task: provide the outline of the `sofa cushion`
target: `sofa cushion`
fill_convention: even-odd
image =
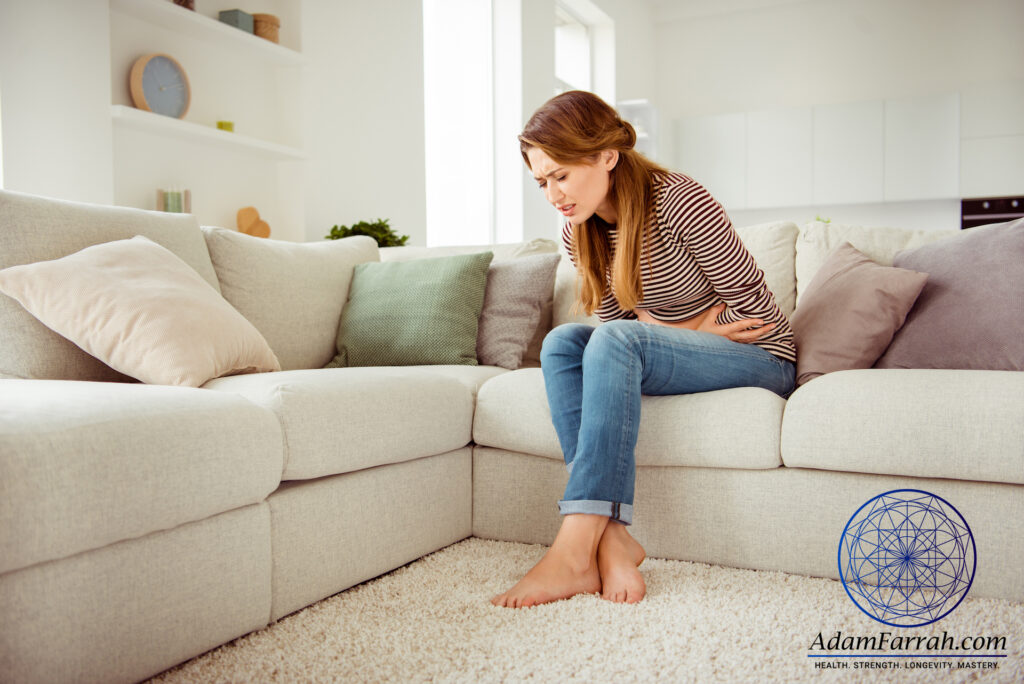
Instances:
[[[842,471],[1024,484],[1024,442],[1021,438],[1021,427],[1024,423],[1024,373],[1008,371],[976,371],[917,369],[867,369],[829,373],[799,388],[789,399],[782,427],[782,457],[786,466]]]
[[[148,534],[263,500],[279,484],[283,459],[282,433],[272,413],[241,398],[192,388],[130,384],[8,379],[0,381],[0,573]]]
[[[779,435],[785,400],[767,390],[746,387],[689,395],[643,396],[636,456],[637,464],[645,466],[697,466],[756,469],[774,468],[780,466]],[[526,453],[564,461],[549,411],[541,369],[522,369],[498,376],[484,383],[479,392],[472,438],[479,445]]]
[[[222,228],[203,227],[204,236],[225,298],[260,331],[277,356],[283,370],[321,368],[333,358],[342,309],[347,299],[354,268],[357,264],[379,261],[377,242],[369,236],[358,236],[332,241],[298,243],[258,238]]]
[[[279,373],[225,377],[208,382],[205,389],[238,394],[275,412],[282,427],[286,446],[283,480],[303,480],[348,472],[443,453],[470,443],[474,400],[472,374],[455,376],[440,368],[400,366],[283,371]],[[477,367],[480,378],[504,371],[490,367]]]
[[[174,214],[63,201],[0,190],[0,268],[60,258],[96,244],[142,235],[173,252],[219,292],[218,281],[196,218],[189,214]],[[107,366],[37,320],[12,298],[0,294],[0,377],[117,381],[125,382],[131,379]]]
[[[215,376],[281,370],[276,357],[258,331],[187,264],[165,248],[144,237],[140,236],[96,245],[59,259],[0,269],[0,290],[18,300],[24,307],[46,325],[119,372],[151,384],[199,386]]]
[[[347,301],[342,311],[337,338],[337,354],[326,368],[434,364],[456,364],[477,365],[476,349],[480,315],[483,306],[489,266],[494,254],[484,253],[423,259],[406,262],[364,263],[355,267]]]
[[[800,385],[825,373],[858,368],[870,368],[882,354],[903,322],[929,277],[916,271],[878,265],[847,243],[842,243],[816,273],[791,320],[797,351],[797,369],[796,384]]]
[[[928,280],[906,321],[876,365],[880,368],[934,368],[1024,371],[1024,219],[1011,222],[972,228],[948,239],[897,254],[894,263],[900,267],[928,272]]]
[[[773,294],[777,304],[784,315],[791,316],[795,310],[796,298],[795,261],[795,244],[800,228],[794,223],[787,221],[779,221],[735,228],[737,234],[764,273],[766,283]]]
[[[797,306],[817,271],[836,248],[846,241],[879,265],[891,266],[897,252],[943,239],[959,232],[945,230],[929,231],[866,227],[816,221],[801,227],[796,243],[795,265]]]

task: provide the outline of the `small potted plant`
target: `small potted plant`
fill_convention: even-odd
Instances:
[[[409,237],[408,235],[399,236],[391,228],[387,219],[378,219],[373,222],[361,221],[350,226],[344,226],[334,225],[324,239],[338,239],[358,235],[365,235],[374,238],[380,247],[404,246]]]

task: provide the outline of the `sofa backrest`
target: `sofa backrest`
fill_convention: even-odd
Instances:
[[[0,190],[0,268],[60,258],[93,245],[142,235],[165,247],[191,266],[220,293],[218,280],[196,218],[188,214],[175,214],[71,202]],[[0,377],[105,381],[134,381],[119,373],[42,324],[11,297],[0,294]]]
[[[796,242],[795,262],[796,294],[797,304],[813,277],[832,251],[846,241],[877,263],[890,267],[897,252],[910,249],[958,234],[957,230],[924,231],[885,227],[870,227],[814,221],[801,227]]]

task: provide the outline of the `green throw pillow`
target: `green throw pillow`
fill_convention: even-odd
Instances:
[[[476,348],[479,319],[483,305],[488,272],[493,252],[399,262],[363,263],[355,267],[348,300],[342,311],[337,340],[337,356],[325,367],[450,364],[477,365]]]

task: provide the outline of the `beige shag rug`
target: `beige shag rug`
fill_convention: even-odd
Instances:
[[[733,569],[688,562],[647,559],[641,567],[648,587],[647,597],[637,605],[614,604],[590,594],[524,610],[493,607],[488,599],[513,585],[543,554],[547,547],[470,538],[329,598],[156,676],[152,682],[795,682],[846,682],[915,680],[1024,682],[1024,604],[968,597],[950,615],[930,625],[911,629],[889,628],[870,619],[851,602],[840,582],[779,573]],[[819,632],[826,641],[836,634],[870,636],[886,630],[893,636],[1006,636],[1006,657],[989,659],[915,658],[829,659],[828,664],[846,663],[847,669],[816,668],[824,659],[807,657]],[[987,663],[988,668],[957,669],[960,662]]]

